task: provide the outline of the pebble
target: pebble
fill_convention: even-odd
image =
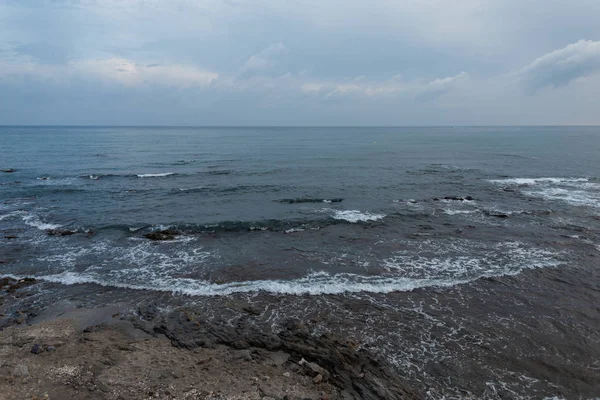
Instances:
[[[18,377],[25,377],[29,376],[28,366],[21,364],[14,367],[11,372],[12,375]]]
[[[284,372],[283,375],[284,377],[289,378],[291,376],[290,372]]]
[[[52,345],[48,345],[50,346],[47,346],[47,351],[51,352],[56,351],[56,347]]]
[[[43,352],[43,347],[38,344],[34,344],[31,350],[31,353],[35,354],[39,354]]]

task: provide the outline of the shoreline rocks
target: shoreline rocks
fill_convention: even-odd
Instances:
[[[146,238],[150,240],[157,241],[163,241],[174,240],[175,238],[180,232],[175,230],[169,229],[157,231],[147,233],[143,235]]]

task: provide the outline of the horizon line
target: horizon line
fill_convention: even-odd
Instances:
[[[600,127],[600,124],[554,124],[550,125],[538,124],[532,124],[518,125],[514,124],[502,125],[141,125],[127,124],[123,125],[99,124],[0,124],[0,128],[28,128],[58,127],[73,128],[79,127],[90,128],[485,128],[504,127],[508,128],[525,127]]]

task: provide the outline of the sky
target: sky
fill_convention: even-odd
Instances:
[[[0,0],[0,125],[190,125],[379,126],[450,125],[600,125],[600,1],[596,0],[117,0]]]

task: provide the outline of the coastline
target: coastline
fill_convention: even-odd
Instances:
[[[600,311],[597,307],[600,279],[595,252],[579,255],[575,262],[558,267],[526,270],[517,275],[482,278],[472,282],[447,288],[425,288],[405,292],[310,296],[280,295],[263,292],[210,297],[105,287],[92,284],[65,285],[40,281],[22,282],[14,292],[3,289],[0,315],[1,338],[7,331],[26,336],[30,329],[66,319],[78,321],[72,352],[71,364],[118,368],[106,357],[114,351],[142,360],[128,371],[147,370],[155,386],[147,392],[140,379],[132,380],[131,386],[102,386],[116,392],[100,392],[92,386],[72,388],[68,380],[48,375],[49,368],[42,369],[47,387],[35,386],[38,397],[57,385],[57,390],[70,390],[69,398],[127,398],[115,390],[137,393],[138,398],[186,398],[185,390],[214,376],[231,378],[217,383],[191,398],[223,399],[230,398],[393,399],[459,399],[466,398],[489,399],[576,399],[597,397],[600,380],[597,361],[600,357]],[[37,355],[29,353],[35,343],[31,340],[19,346],[1,344],[3,354],[11,354],[13,363],[3,362],[1,388],[6,394],[24,384],[11,373],[20,361],[59,358],[64,347]],[[167,383],[160,387],[163,365],[142,363],[154,354],[155,360],[168,359],[194,381],[177,393],[168,388],[186,380],[168,376],[162,378]],[[199,376],[184,360],[203,361],[211,357],[216,363]],[[302,358],[328,371],[329,379],[316,378],[320,372],[298,365]],[[104,359],[83,344],[98,343],[118,343],[104,348]],[[273,370],[272,356],[287,353],[287,361]],[[138,350],[119,350],[118,345]],[[263,381],[268,381],[270,389],[264,390]],[[203,353],[206,358],[193,358]]]
[[[330,399],[420,399],[422,395],[396,376],[387,364],[351,341],[336,335],[313,335],[307,326],[293,319],[288,320],[283,331],[276,333],[259,330],[249,321],[239,321],[234,327],[217,324],[204,320],[192,311],[183,309],[160,315],[156,304],[136,308],[133,304],[117,304],[95,308],[81,308],[76,303],[60,302],[42,310],[18,312],[16,319],[5,314],[19,298],[26,297],[39,283],[34,280],[18,281],[3,277],[0,329],[0,391],[8,399],[228,399]],[[248,308],[244,311],[251,315],[254,311]]]

